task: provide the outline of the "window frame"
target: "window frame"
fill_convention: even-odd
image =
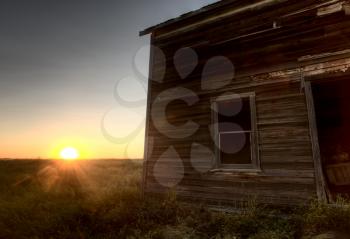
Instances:
[[[226,95],[212,98],[211,100],[212,114],[212,119],[214,128],[215,152],[215,170],[227,170],[232,171],[247,172],[260,172],[261,170],[259,155],[258,132],[257,127],[256,104],[256,97],[254,92],[246,92],[248,93],[243,93]],[[221,162],[220,141],[218,123],[218,103],[222,101],[230,100],[238,98],[249,98],[250,113],[251,119],[250,147],[251,153],[250,160],[251,158],[251,164],[222,164]]]

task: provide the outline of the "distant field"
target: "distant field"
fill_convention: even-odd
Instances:
[[[128,188],[138,189],[141,181],[142,167],[142,160],[92,160],[67,162],[63,161],[35,160],[8,160],[6,161],[0,161],[0,192],[8,192],[12,191],[17,194],[22,191],[27,192],[30,190],[37,190],[49,193],[64,193],[72,195],[79,193],[83,194],[87,198],[94,198],[98,195],[102,195],[118,190]]]
[[[327,230],[347,231],[350,226],[350,209],[345,207],[332,208],[325,205],[313,204],[309,208],[297,207],[283,212],[269,209],[257,205],[252,202],[247,210],[238,214],[217,213],[209,211],[205,205],[189,205],[178,202],[175,195],[170,193],[167,197],[158,199],[142,198],[140,191],[142,168],[142,160],[118,160],[80,161],[69,163],[58,161],[26,160],[12,160],[10,161],[0,161],[0,238],[132,238],[175,238],[213,238],[217,239],[242,238],[250,238],[254,239],[263,238],[309,238],[313,235]]]

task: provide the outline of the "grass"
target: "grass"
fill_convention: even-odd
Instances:
[[[69,163],[42,161],[0,161],[0,238],[152,238],[156,239],[169,238],[209,238],[219,239],[240,238],[260,239],[299,238],[309,238],[320,233],[330,231],[347,231],[350,226],[350,210],[346,201],[340,199],[337,208],[314,203],[307,207],[299,207],[292,209],[288,209],[288,216],[281,216],[281,211],[262,207],[251,201],[247,210],[240,213],[231,214],[209,211],[205,205],[192,205],[181,203],[176,199],[176,195],[171,193],[163,198],[159,199],[150,198],[142,199],[140,189],[142,165],[142,161],[120,160],[104,160],[100,161],[83,161],[76,163]]]

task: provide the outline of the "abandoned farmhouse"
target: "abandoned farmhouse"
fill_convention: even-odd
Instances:
[[[338,196],[350,197],[350,5],[349,1],[325,0],[224,0],[144,30],[139,35],[151,35],[151,46],[146,131],[146,142],[143,178],[143,190],[145,194],[163,194],[174,190],[178,197],[192,201],[202,201],[214,205],[224,206],[255,199],[262,203],[278,205],[292,205],[305,203],[315,198],[330,203]]]

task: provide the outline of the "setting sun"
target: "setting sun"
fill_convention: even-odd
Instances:
[[[78,159],[79,155],[78,151],[74,148],[70,147],[66,147],[68,148],[64,148],[60,153],[61,158],[65,160],[74,160]]]

